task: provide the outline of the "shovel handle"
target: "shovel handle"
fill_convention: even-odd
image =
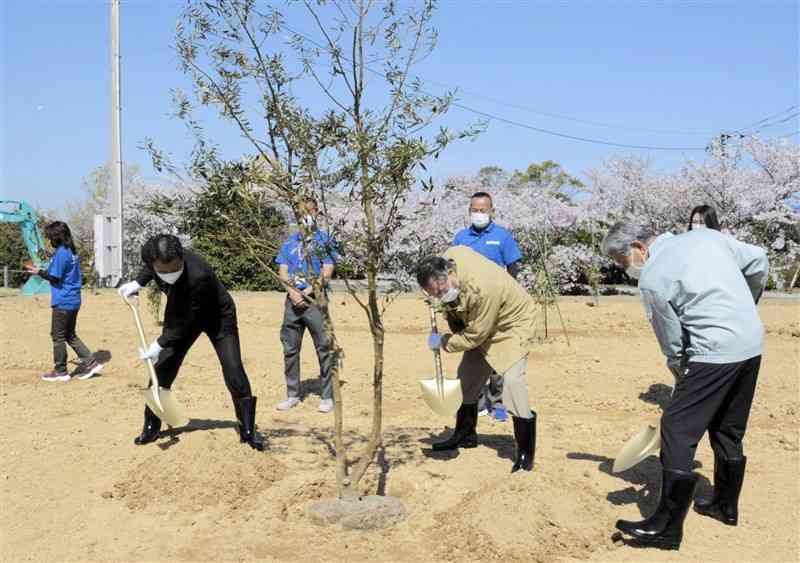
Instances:
[[[139,313],[138,306],[129,299],[123,296],[122,299],[132,310],[137,328],[140,344],[142,349],[146,349],[147,345],[142,323]],[[157,405],[163,410],[158,394],[159,383],[157,377],[152,360],[147,357],[146,362],[149,372],[151,384],[153,391],[154,399]]]
[[[443,371],[440,350],[433,350],[434,355],[435,373],[439,387],[443,387]],[[438,334],[438,330],[436,318],[436,312],[432,302],[428,301],[429,306],[431,326],[431,330],[433,334]]]
[[[430,317],[431,329],[432,333],[438,333],[438,331],[435,308],[431,302],[428,302],[429,306]]]

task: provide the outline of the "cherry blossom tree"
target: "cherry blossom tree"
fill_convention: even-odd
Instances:
[[[711,143],[704,159],[688,160],[675,172],[657,172],[650,161],[636,157],[610,158],[599,167],[588,172],[586,186],[569,186],[574,189],[565,198],[564,181],[557,175],[537,175],[534,182],[521,181],[522,173],[510,174],[496,166],[483,168],[476,176],[452,176],[429,191],[412,194],[405,201],[403,214],[411,218],[393,237],[394,269],[399,271],[413,263],[418,256],[445,250],[458,230],[468,225],[467,208],[470,195],[478,191],[491,191],[496,211],[496,221],[512,230],[521,247],[524,257],[520,281],[533,292],[536,284],[536,265],[544,252],[548,273],[561,292],[576,291],[604,274],[606,283],[621,278],[621,272],[599,253],[598,244],[602,234],[612,223],[623,217],[632,217],[648,224],[658,232],[685,232],[692,207],[707,203],[716,209],[724,230],[739,239],[766,248],[771,264],[771,287],[787,288],[800,263],[800,232],[798,210],[800,206],[800,147],[786,140],[770,141],[747,138],[736,144],[721,139]],[[540,182],[543,177],[554,179],[550,184]]]

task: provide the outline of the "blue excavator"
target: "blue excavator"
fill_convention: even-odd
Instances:
[[[23,201],[0,200],[0,222],[14,223],[20,225],[23,240],[26,246],[32,263],[39,269],[46,269],[48,264],[44,239],[38,227],[38,219],[35,210]],[[22,294],[28,296],[49,293],[50,287],[47,281],[38,276],[31,276],[22,288]]]

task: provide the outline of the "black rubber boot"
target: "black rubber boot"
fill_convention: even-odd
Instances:
[[[264,444],[262,439],[257,433],[255,427],[255,417],[257,398],[253,396],[249,397],[245,397],[235,400],[235,408],[239,424],[238,427],[240,438],[240,442],[249,444],[254,449],[260,451],[264,451]]]
[[[714,492],[712,498],[697,498],[694,503],[694,508],[697,513],[711,517],[727,525],[736,526],[738,522],[738,501],[744,478],[746,462],[746,457],[735,459],[726,459],[715,455],[714,486]]]
[[[513,473],[520,470],[531,471],[533,468],[535,453],[536,439],[536,413],[532,411],[532,418],[526,419],[514,416],[513,421],[515,439],[517,448],[515,461],[511,471]]]
[[[697,481],[697,474],[685,471],[663,469],[662,474],[662,488],[659,504],[654,514],[644,520],[635,522],[623,520],[617,520],[616,528],[635,539],[639,545],[678,550],[681,543],[683,534],[683,524],[693,498]]]
[[[245,443],[245,438],[243,433],[241,429],[242,425],[241,421],[243,420],[242,410],[240,404],[240,400],[234,399],[234,404],[235,412],[237,420],[237,431],[239,434],[241,443]]]
[[[457,413],[456,426],[454,431],[450,438],[443,441],[434,443],[432,446],[433,451],[442,451],[451,450],[459,448],[472,448],[477,447],[477,436],[476,432],[478,408],[476,403],[471,404],[462,404]]]
[[[135,438],[134,443],[137,445],[142,445],[150,443],[156,440],[159,436],[161,425],[161,420],[147,407],[145,407],[144,416],[144,425],[141,434]]]

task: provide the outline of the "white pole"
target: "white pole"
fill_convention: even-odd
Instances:
[[[111,211],[114,217],[112,223],[112,252],[111,283],[114,287],[121,281],[123,274],[123,179],[121,141],[121,104],[119,23],[120,5],[119,0],[111,0],[111,99],[112,103],[111,128],[111,152],[113,201],[114,205]]]

